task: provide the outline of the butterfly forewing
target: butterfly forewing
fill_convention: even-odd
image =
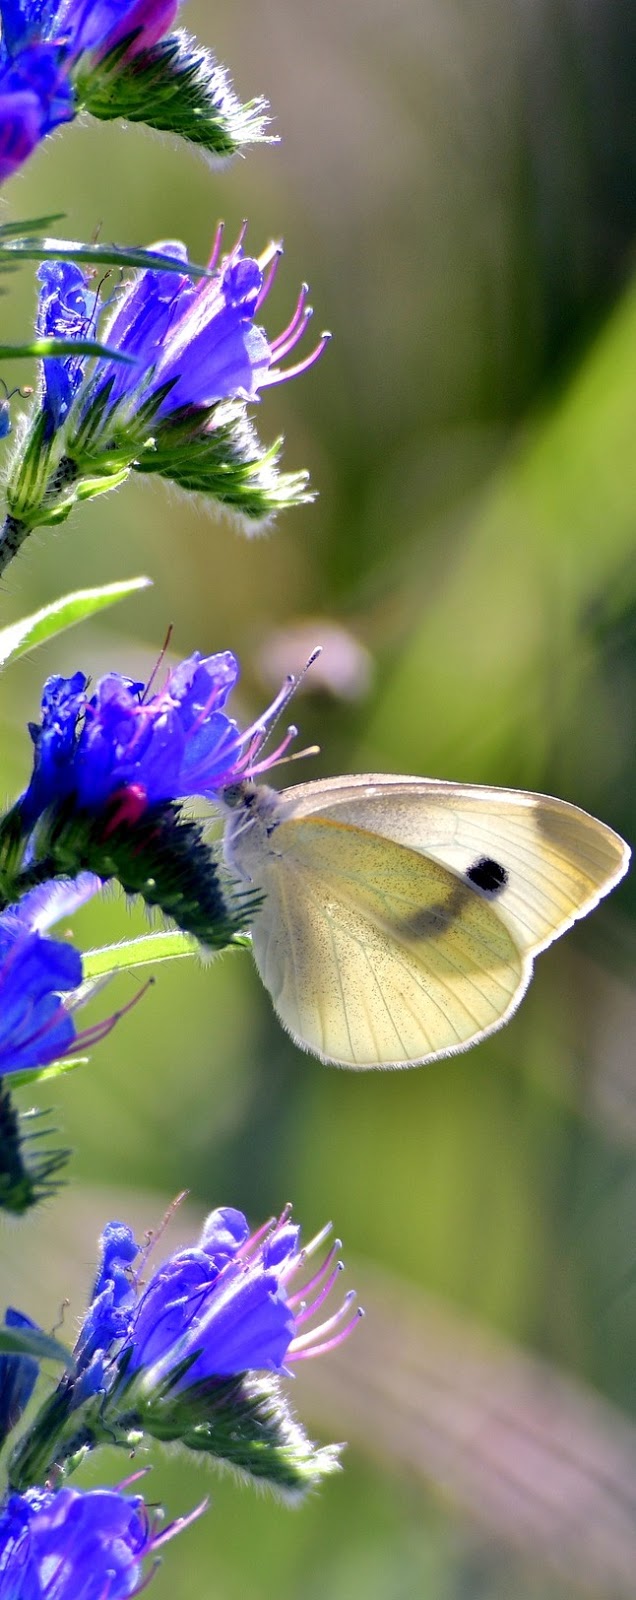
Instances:
[[[629,849],[615,832],[577,807],[551,797],[519,791],[436,782],[431,780],[372,775],[303,785],[285,792],[285,806],[298,818],[311,816],[367,830],[423,853],[471,883],[471,872],[475,878],[471,892],[489,897],[522,951],[536,954],[594,906],[623,876],[629,860]]]
[[[440,862],[366,829],[364,824],[344,825],[330,817],[312,815],[280,822],[273,832],[271,857],[263,860],[261,882],[266,897],[253,925],[254,956],[282,1021],[299,1043],[326,1059],[352,1067],[411,1065],[464,1048],[505,1021],[525,990],[531,968],[507,926],[489,903]]]

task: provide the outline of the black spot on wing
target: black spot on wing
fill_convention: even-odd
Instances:
[[[505,887],[508,881],[508,874],[505,868],[492,858],[483,856],[479,858],[467,871],[466,878],[471,885],[491,898],[495,898]]]

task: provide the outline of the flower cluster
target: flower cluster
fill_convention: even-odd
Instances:
[[[48,1477],[102,1442],[134,1446],[144,1434],[166,1441],[175,1439],[294,1495],[299,1495],[338,1465],[336,1447],[316,1449],[291,1413],[279,1381],[299,1361],[328,1352],[350,1335],[362,1312],[352,1307],[356,1295],[350,1291],[335,1311],[320,1320],[320,1313],[342,1270],[337,1240],[309,1277],[308,1265],[332,1230],[326,1228],[303,1248],[288,1209],[252,1234],[243,1213],[224,1207],[209,1215],[196,1245],[172,1254],[142,1283],[147,1257],[125,1223],[109,1222],[102,1236],[100,1262],[90,1302],[74,1351],[74,1373],[65,1375],[13,1452],[9,1478],[16,1489]]]
[[[303,285],[288,327],[271,341],[256,320],[272,285],[281,247],[271,244],[257,259],[243,254],[244,232],[229,253],[222,255],[222,228],[218,228],[206,278],[196,283],[189,272],[186,247],[174,240],[157,247],[185,270],[142,270],[104,303],[90,276],[72,262],[47,262],[41,267],[37,335],[80,342],[98,333],[114,356],[90,361],[81,352],[44,359],[41,393],[34,410],[30,435],[15,460],[8,490],[9,513],[28,530],[37,524],[64,520],[76,502],[119,485],[131,469],[167,477],[185,489],[200,491],[256,522],[282,506],[308,500],[306,473],[280,474],[275,470],[281,443],[264,451],[246,417],[246,405],[265,389],[304,372],[320,357],[328,335],[294,365],[282,365],[306,332],[312,314]]]
[[[129,896],[140,895],[149,907],[157,907],[205,946],[224,948],[250,920],[261,901],[255,891],[231,881],[221,867],[218,848],[206,838],[204,824],[183,812],[182,802],[198,797],[215,802],[242,779],[262,773],[278,761],[297,731],[290,727],[276,747],[262,754],[269,732],[288,699],[295,680],[289,679],[261,717],[242,731],[225,706],[238,677],[238,662],[229,651],[205,658],[196,652],[167,673],[163,686],[153,690],[159,664],[147,685],[110,672],[91,689],[84,673],[49,678],[44,688],[41,723],[29,725],[34,748],[34,769],[26,791],[0,823],[0,888],[4,883],[6,898],[17,899],[36,881],[79,878],[84,882],[116,880]]]
[[[157,1551],[199,1511],[164,1529],[131,1484],[78,1490],[67,1480],[102,1445],[132,1454],[149,1441],[181,1444],[297,1500],[339,1467],[340,1446],[316,1447],[292,1412],[284,1383],[300,1361],[329,1352],[350,1335],[360,1316],[353,1293],[333,1294],[343,1265],[328,1226],[304,1247],[290,1208],[252,1232],[243,1213],[229,1206],[211,1212],[196,1242],[151,1265],[152,1239],[141,1247],[125,1222],[106,1224],[96,1278],[73,1352],[12,1305],[0,1329],[0,1445],[6,1450],[0,1516],[0,1600],[128,1600],[152,1580]],[[296,731],[288,728],[273,750],[266,743],[295,686],[290,678],[260,717],[243,730],[227,710],[239,667],[232,653],[194,654],[165,672],[162,655],[147,684],[112,671],[92,682],[83,671],[47,678],[38,722],[30,725],[34,771],[21,797],[0,815],[0,1207],[18,1216],[53,1191],[68,1153],[40,1146],[39,1111],[17,1112],[12,1093],[80,1064],[75,1055],[107,1034],[123,1011],[78,1032],[76,1012],[113,973],[155,959],[158,940],[189,954],[195,946],[173,930],[85,953],[49,930],[111,882],[208,948],[235,943],[261,905],[260,890],[234,872],[187,803],[250,801],[249,780],[281,759]],[[266,449],[257,437],[251,410],[268,388],[307,371],[322,354],[328,334],[298,352],[313,313],[303,284],[285,329],[272,338],[260,322],[283,250],[273,242],[257,257],[245,252],[245,228],[229,251],[218,227],[207,267],[195,265],[179,240],[149,250],[39,238],[44,221],[0,223],[0,270],[24,256],[41,260],[34,343],[4,346],[5,353],[39,360],[37,387],[18,390],[31,404],[15,433],[5,478],[6,517],[0,533],[0,575],[34,527],[62,523],[76,504],[119,485],[133,472],[157,475],[232,510],[252,529],[282,508],[311,500],[307,473],[279,471],[281,439]],[[181,0],[0,0],[0,182],[11,177],[49,134],[83,110],[102,120],[122,118],[176,134],[216,158],[269,138],[266,101],[240,103],[215,57],[179,27]],[[0,667],[145,581],[135,580],[64,597],[0,633]],[[11,433],[10,393],[0,377],[0,441]],[[37,1396],[43,1361],[58,1365],[61,1376]]]
[[[288,744],[293,729],[268,757],[257,759],[268,729],[289,694],[288,684],[256,722],[242,732],[225,711],[227,700],[239,677],[238,661],[229,651],[206,657],[196,651],[169,672],[162,687],[153,693],[151,681],[146,685],[113,672],[98,680],[92,693],[82,671],[69,678],[54,676],[45,683],[42,701],[42,722],[29,728],[34,745],[34,772],[20,804],[24,823],[30,830],[46,809],[72,799],[75,808],[97,813],[116,795],[119,819],[137,820],[144,810],[162,802],[197,797],[214,798],[248,771],[251,776],[270,767]]]

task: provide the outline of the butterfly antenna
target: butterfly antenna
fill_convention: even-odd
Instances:
[[[301,671],[298,675],[289,674],[280,695],[278,704],[273,719],[269,724],[261,746],[262,749],[269,743],[272,734],[310,669],[321,654],[323,647],[319,645],[314,648]]]

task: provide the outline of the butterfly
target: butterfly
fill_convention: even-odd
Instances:
[[[227,819],[224,846],[227,867],[263,896],[252,926],[253,957],[281,1021],[298,1045],[327,1062],[355,1069],[417,1066],[471,1047],[510,1020],[528,986],[535,956],[597,905],[625,874],[631,852],[613,830],[572,804],[543,794],[375,773],[307,782],[279,792],[245,778],[224,791]]]

